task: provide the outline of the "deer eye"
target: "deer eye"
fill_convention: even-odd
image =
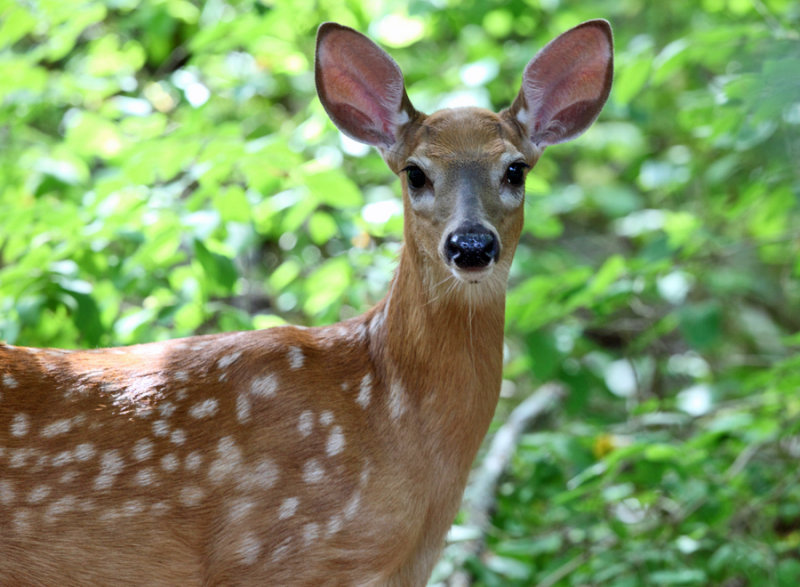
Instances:
[[[414,189],[420,189],[424,187],[427,181],[425,174],[417,165],[410,165],[403,170],[406,172],[409,185]]]
[[[523,162],[514,162],[508,166],[505,178],[508,183],[513,186],[519,186],[523,184],[525,179],[525,170],[530,166]]]

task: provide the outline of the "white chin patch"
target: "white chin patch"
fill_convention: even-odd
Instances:
[[[454,277],[462,282],[470,284],[478,284],[484,281],[492,274],[494,267],[494,262],[486,267],[478,269],[464,270],[452,265],[449,268]]]

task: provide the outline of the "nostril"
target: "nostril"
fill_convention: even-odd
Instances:
[[[496,261],[499,255],[499,243],[493,232],[481,226],[471,226],[454,231],[448,238],[445,244],[445,253],[447,260],[462,269],[476,269],[483,268]]]

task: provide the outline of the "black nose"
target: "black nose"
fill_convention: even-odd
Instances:
[[[487,228],[479,224],[468,224],[460,227],[447,238],[445,245],[445,255],[448,262],[452,262],[461,269],[481,269],[498,260],[500,249],[498,241],[494,233]]]

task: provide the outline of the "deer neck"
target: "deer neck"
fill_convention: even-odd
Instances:
[[[502,281],[502,287],[492,287],[487,284],[459,284],[425,272],[425,255],[407,245],[401,254],[399,266],[388,294],[374,310],[371,332],[371,353],[385,373],[380,374],[385,383],[398,381],[402,384],[421,433],[433,443],[438,437],[448,444],[448,454],[454,454],[453,447],[459,446],[459,467],[468,469],[492,418],[501,382],[506,274],[495,276]]]

